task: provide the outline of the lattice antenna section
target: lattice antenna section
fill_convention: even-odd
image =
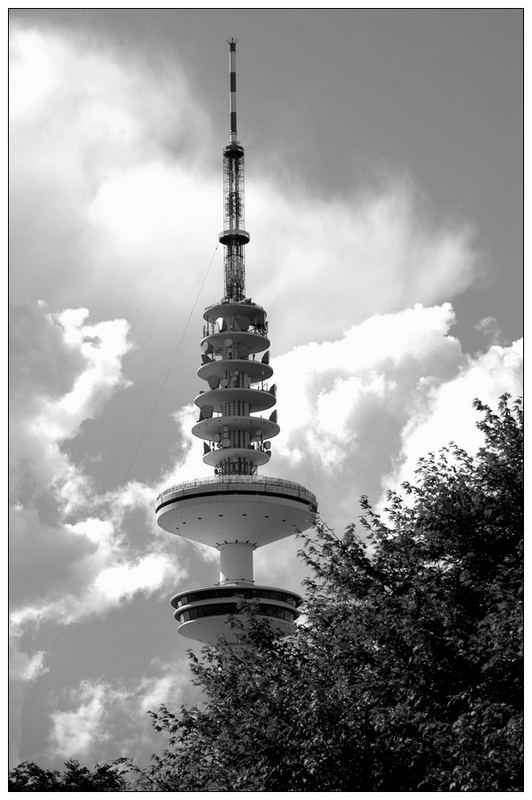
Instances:
[[[224,300],[240,302],[245,298],[245,268],[244,247],[249,241],[249,235],[245,229],[244,204],[245,170],[244,149],[237,139],[236,86],[236,45],[237,39],[229,39],[230,57],[230,142],[223,151],[224,229],[218,238],[225,248],[224,269]]]

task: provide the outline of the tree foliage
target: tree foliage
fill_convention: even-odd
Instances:
[[[485,443],[474,458],[454,444],[419,461],[415,482],[404,484],[401,492],[389,492],[387,510],[379,515],[363,497],[362,536],[352,524],[341,539],[320,522],[312,535],[303,536],[301,556],[313,572],[307,583],[305,622],[292,637],[280,637],[251,609],[234,620],[242,646],[204,647],[200,659],[191,654],[192,671],[205,696],[205,705],[174,713],[163,707],[153,716],[155,728],[165,733],[169,746],[142,775],[141,787],[162,791],[505,791],[521,789],[522,714],[522,589],[523,423],[521,402],[502,396],[497,414],[477,400],[474,405],[485,416],[479,424]]]
[[[129,787],[115,764],[96,765],[92,771],[75,760],[66,760],[64,771],[43,769],[33,762],[25,761],[9,772],[9,791],[82,791],[97,792],[126,791]]]

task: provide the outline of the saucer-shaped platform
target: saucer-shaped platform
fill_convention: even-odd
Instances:
[[[237,475],[211,479],[205,479],[179,484],[163,491],[156,501],[157,523],[165,530],[197,542],[215,547],[220,544],[231,542],[248,542],[258,547],[308,529],[314,524],[317,503],[314,495],[304,487],[294,482],[263,476],[251,476]]]

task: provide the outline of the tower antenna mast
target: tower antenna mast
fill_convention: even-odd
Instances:
[[[224,300],[240,302],[245,298],[245,267],[244,246],[250,241],[249,233],[245,230],[244,205],[245,171],[244,148],[238,141],[237,128],[236,93],[236,38],[228,39],[229,49],[230,142],[223,149],[223,169],[224,229],[219,236],[219,241],[225,246],[224,267]]]

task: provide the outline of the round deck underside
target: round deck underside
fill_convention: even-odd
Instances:
[[[219,241],[223,244],[227,244],[234,241],[238,242],[242,244],[246,244],[250,241],[250,236],[248,232],[242,229],[227,229],[219,233]]]
[[[178,627],[178,633],[186,638],[191,639],[204,644],[215,644],[221,635],[225,637],[229,643],[236,642],[236,636],[229,623],[229,619],[228,615],[223,616],[210,616],[182,623]],[[271,625],[274,629],[286,635],[294,631],[294,623],[264,615],[267,617]]]
[[[238,485],[233,483],[220,484],[212,483],[185,491],[170,492],[160,498],[157,505],[157,520],[159,525],[168,532],[183,536],[193,541],[214,547],[225,542],[249,542],[259,547],[308,529],[314,524],[316,506],[314,496],[301,487],[302,496],[296,498],[288,488],[284,493],[281,487],[261,491],[261,484],[257,480],[257,487],[242,482],[243,490],[239,490]]]

